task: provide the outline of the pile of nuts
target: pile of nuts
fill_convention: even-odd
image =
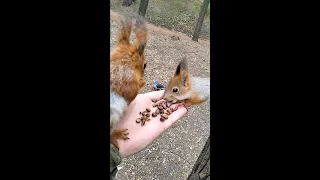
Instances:
[[[136,122],[139,123],[141,122],[141,126],[144,126],[146,121],[150,121],[150,112],[151,112],[150,108],[146,108],[146,111],[141,112],[138,114],[142,115],[141,117],[136,119]]]
[[[166,101],[161,101],[157,102],[153,101],[154,102],[153,107],[157,107],[156,112],[155,110],[152,114],[152,117],[155,117],[159,115],[160,113],[160,121],[162,122],[168,119],[168,116],[178,109],[178,106],[177,106],[174,108],[170,108],[171,105],[174,104]],[[136,122],[139,123],[141,122],[142,127],[143,126],[145,125],[145,121],[150,121],[150,112],[151,112],[150,108],[146,108],[146,111],[141,112],[138,114],[142,115],[141,117],[136,119]]]
[[[152,117],[155,117],[159,115],[160,114],[161,118],[160,116],[160,121],[162,121],[162,122],[166,120],[167,118],[168,120],[168,116],[179,108],[178,107],[177,105],[175,108],[171,108],[169,107],[173,104],[167,101],[161,101],[152,105],[154,106],[152,107],[157,107],[157,110],[156,111],[152,113]]]

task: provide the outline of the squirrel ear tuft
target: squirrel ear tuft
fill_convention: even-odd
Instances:
[[[182,70],[188,70],[188,66],[187,59],[186,57],[182,57],[184,58],[180,61],[179,65]]]
[[[181,71],[184,71],[182,70],[187,71],[188,71],[188,66],[187,62],[186,57],[183,57],[183,58],[178,65],[176,70],[175,75],[179,75]]]
[[[176,72],[175,70],[175,75],[179,75],[180,73],[180,68],[181,70],[180,65],[180,63],[177,67]]]

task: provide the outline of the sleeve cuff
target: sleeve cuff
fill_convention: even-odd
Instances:
[[[115,173],[116,174],[118,170],[117,171],[117,166],[121,163],[122,159],[120,152],[111,144],[110,145],[110,176],[111,176],[115,177]]]

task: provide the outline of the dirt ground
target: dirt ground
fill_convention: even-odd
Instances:
[[[193,35],[200,10],[203,0],[172,0],[168,1],[160,0],[153,0],[149,1],[146,13],[146,20],[156,25],[170,29],[170,30],[183,33],[190,37]],[[126,7],[122,6],[122,0],[110,0],[110,5],[111,9],[117,12],[121,13],[126,12],[131,14],[138,12],[140,1],[135,1],[130,7]],[[210,7],[209,7],[205,16],[203,24],[201,30],[200,35],[200,39],[204,39],[209,40],[210,38]]]
[[[191,107],[188,113],[183,118],[179,120],[148,147],[141,152],[133,156],[123,160],[118,169],[117,179],[122,180],[130,179],[131,180],[150,180],[154,179],[161,180],[185,180],[188,176],[202,149],[206,141],[210,134],[210,100],[201,105]],[[156,80],[166,85],[173,74],[179,62],[183,56],[187,56],[190,71],[192,76],[203,77],[210,77],[210,43],[206,42],[198,43],[190,40],[190,38],[180,38],[180,40],[173,40],[170,33],[168,34],[164,33],[166,30],[159,32],[160,27],[152,29],[153,25],[148,25],[149,33],[148,43],[146,48],[147,66],[145,72],[146,85],[141,91],[141,93],[153,91],[152,86],[152,80]],[[115,42],[115,38],[119,27],[117,22],[113,20],[116,15],[114,11],[110,22],[111,29],[110,33],[110,52]],[[131,34],[133,42],[135,38],[133,33]]]

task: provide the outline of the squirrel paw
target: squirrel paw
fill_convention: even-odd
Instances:
[[[186,109],[188,113],[190,106],[191,108],[191,104],[187,102],[183,101],[185,102],[182,103],[185,108],[186,108]]]
[[[189,105],[184,102],[183,102],[177,105],[178,107],[182,106],[186,108],[188,112],[190,110],[188,108],[191,106]]]
[[[129,133],[125,131],[129,130],[127,129],[117,129],[111,134],[111,138],[118,139],[123,139],[125,140],[130,139],[128,136]]]
[[[118,129],[114,130],[110,137],[110,143],[114,145],[114,148],[115,146],[118,150],[119,149],[119,145],[118,144],[117,139],[123,139],[125,140],[130,139],[128,136],[129,133],[125,131],[129,130],[127,129]]]

